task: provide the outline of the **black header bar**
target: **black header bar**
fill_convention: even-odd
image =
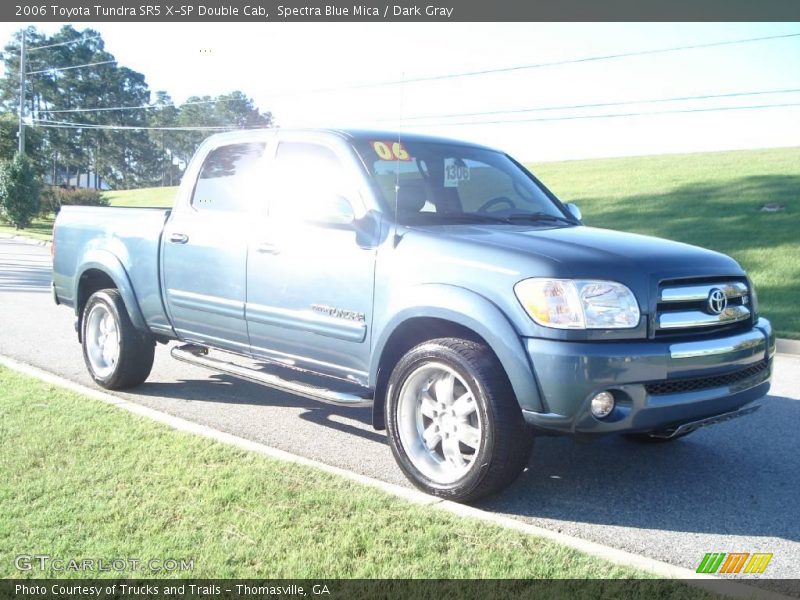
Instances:
[[[627,600],[706,600],[714,594],[769,599],[779,596],[775,592],[797,595],[797,580],[749,580],[742,582],[723,579],[697,580],[475,580],[301,580],[147,579],[21,579],[17,580],[0,580],[0,598],[17,600],[262,600],[279,598],[283,600],[401,600],[407,598],[418,600],[484,600],[489,597],[513,600],[591,600],[597,598],[623,598]]]
[[[176,0],[4,0],[0,5],[0,17],[7,22],[308,22],[618,22],[644,22],[673,21],[677,22],[800,21],[800,1],[796,0],[417,0],[328,0],[322,2],[311,0],[210,0],[197,1]]]

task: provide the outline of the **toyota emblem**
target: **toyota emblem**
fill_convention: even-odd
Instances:
[[[727,307],[728,300],[726,295],[720,288],[712,288],[709,293],[707,304],[708,311],[712,314],[720,315]]]

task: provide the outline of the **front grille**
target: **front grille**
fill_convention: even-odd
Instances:
[[[654,337],[697,336],[719,333],[732,333],[736,330],[749,327],[752,321],[750,293],[746,280],[740,278],[718,277],[717,278],[676,280],[663,281],[659,286],[653,333]],[[717,305],[716,311],[712,309],[710,297],[714,293],[724,295],[724,305]]]
[[[661,395],[682,393],[718,387],[726,387],[762,375],[757,381],[758,384],[767,376],[769,367],[768,361],[763,361],[755,365],[740,370],[725,374],[712,376],[669,380],[644,385],[647,393],[651,395]]]

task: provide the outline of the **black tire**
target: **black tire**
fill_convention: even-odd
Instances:
[[[148,336],[135,328],[131,321],[119,292],[115,289],[104,289],[94,293],[88,300],[84,308],[81,323],[81,335],[84,359],[90,375],[97,384],[107,389],[117,390],[133,387],[145,381],[149,375],[153,365],[155,344]],[[96,336],[92,337],[92,327],[90,320],[100,318],[96,315],[107,315],[112,318],[116,327],[118,343],[118,351],[116,360],[109,360],[104,369],[97,366],[98,358],[92,359],[90,355],[98,349]]]
[[[510,384],[499,361],[485,344],[457,338],[439,338],[420,344],[404,355],[392,372],[387,387],[387,432],[391,449],[400,468],[415,486],[434,496],[461,502],[474,501],[503,489],[516,479],[528,462],[533,442],[532,432],[526,425]],[[412,419],[408,409],[422,393],[437,396],[435,404],[439,402],[439,394],[432,378],[427,379],[427,389],[420,393],[413,393],[415,381],[426,381],[426,369],[441,369],[443,365],[448,371],[441,371],[444,377],[454,376],[454,387],[450,388],[450,397],[455,398],[455,385],[462,395],[459,401],[468,395],[475,400],[469,416],[482,432],[475,449],[462,445],[460,434],[453,433],[449,443],[468,453],[466,471],[454,480],[425,473],[418,465],[431,465],[427,471],[437,469],[437,463],[449,468],[444,449],[446,433],[440,433],[456,421],[451,420],[447,426],[442,425],[441,416],[445,410],[430,418],[421,415],[421,407]],[[421,433],[421,426],[427,431],[432,424],[439,433],[438,450],[432,449]],[[421,443],[413,444],[415,430]],[[410,455],[406,444],[415,447]],[[425,404],[420,400],[417,406]]]

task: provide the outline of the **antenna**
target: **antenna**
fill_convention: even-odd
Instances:
[[[403,105],[405,85],[405,73],[403,70],[401,80],[399,106],[399,116],[397,134],[397,140],[398,148],[397,152],[393,152],[395,156],[396,169],[395,170],[395,211],[393,243],[393,247],[397,247],[400,239],[398,231],[399,219],[399,213],[400,165],[399,154],[401,146],[401,135],[403,120]]]

